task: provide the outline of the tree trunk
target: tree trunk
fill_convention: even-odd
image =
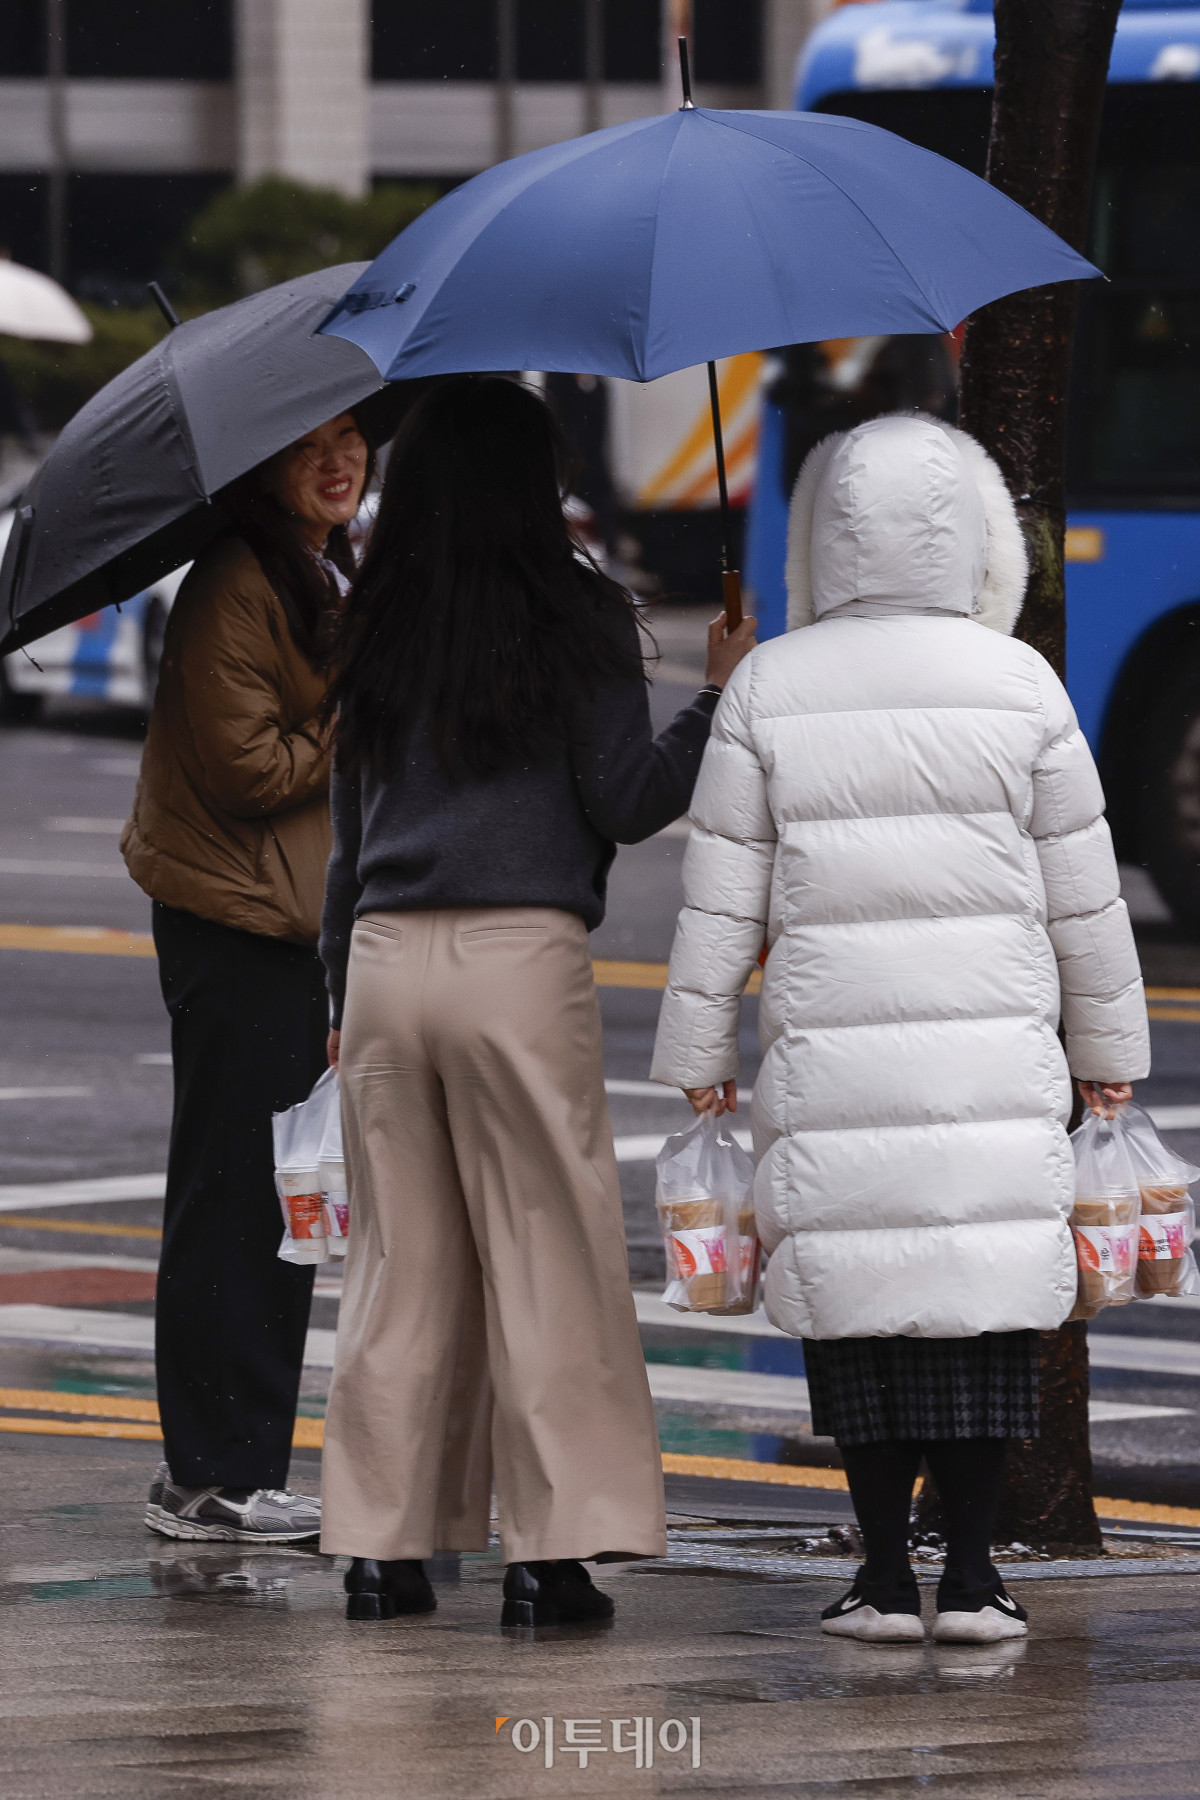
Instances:
[[[1077,286],[1064,283],[1015,295],[980,310],[966,325],[961,371],[960,421],[995,457],[1017,502],[1030,553],[1030,583],[1016,635],[1036,647],[1065,678],[1066,636],[1064,566],[1066,407]],[[1083,249],[1109,57],[1121,0],[995,0],[996,58],[987,179],[1078,248]],[[1102,1542],[1094,1510],[1087,1414],[1089,1384],[1085,1326],[1076,1323],[1041,1335],[1041,1438],[1011,1447],[997,1540],[1096,1549]],[[936,1497],[928,1480],[918,1510],[918,1524],[931,1529],[937,1519]]]

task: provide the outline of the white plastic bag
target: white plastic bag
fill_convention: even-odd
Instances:
[[[343,1153],[340,1096],[335,1072],[334,1103],[329,1107],[324,1132],[319,1149],[319,1178],[328,1253],[333,1258],[345,1257],[348,1246],[349,1220],[349,1199]]]
[[[1078,1296],[1071,1319],[1092,1319],[1101,1309],[1127,1304],[1134,1298],[1138,1256],[1140,1205],[1139,1187],[1120,1115],[1108,1121],[1090,1113],[1071,1137],[1076,1166],[1076,1196],[1071,1221],[1076,1247],[1079,1276]]]
[[[1195,1295],[1200,1292],[1200,1275],[1191,1245],[1195,1232],[1194,1206],[1187,1188],[1200,1177],[1200,1171],[1164,1144],[1147,1112],[1131,1103],[1122,1109],[1120,1117],[1131,1159],[1139,1185],[1141,1210],[1136,1290],[1138,1297]]]
[[[337,1072],[330,1067],[319,1079],[306,1100],[272,1117],[276,1188],[286,1229],[278,1254],[282,1260],[305,1265],[324,1261],[328,1253],[320,1170],[320,1154],[331,1112],[337,1114],[340,1105]]]
[[[753,1162],[732,1137],[723,1121],[705,1114],[684,1131],[668,1138],[657,1158],[657,1204],[667,1261],[668,1284],[662,1297],[677,1310],[728,1314],[752,1312],[757,1304],[761,1249],[753,1211]]]

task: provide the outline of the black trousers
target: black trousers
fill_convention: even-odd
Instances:
[[[908,1554],[909,1518],[915,1481],[923,1455],[938,1487],[945,1520],[946,1562],[938,1593],[938,1610],[976,1609],[999,1581],[990,1556],[991,1534],[1000,1498],[1007,1441],[999,1438],[898,1440],[839,1446],[866,1553],[858,1585],[880,1612],[919,1612],[917,1589]]]
[[[155,902],[152,921],[162,988],[172,1024],[174,1103],[157,1302],[156,1353],[158,1395],[168,1463],[174,1480],[188,1487],[281,1488],[286,1482],[314,1272],[277,1258],[284,1225],[274,1187],[271,1115],[303,1099],[325,1066],[328,1005],[320,959],[311,949],[225,927]]]

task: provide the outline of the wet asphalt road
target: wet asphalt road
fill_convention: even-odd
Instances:
[[[0,732],[0,1187],[154,1173],[164,1170],[171,1094],[167,1028],[153,959],[3,948],[4,926],[45,925],[149,930],[149,903],[124,873],[116,842],[134,790],[140,746],[138,722],[97,712],[57,715],[35,728]],[[1103,1491],[1200,1505],[1200,1372],[1099,1367],[1094,1372],[1095,1396],[1110,1404],[1169,1409],[1151,1417],[1107,1419],[1093,1430]],[[138,1269],[152,1267],[159,1208],[155,1200],[0,1213],[0,1289],[11,1274],[79,1265],[85,1255],[134,1263],[125,1294],[95,1304],[143,1317],[153,1309],[148,1296],[137,1297]],[[677,908],[684,837],[670,833],[619,854],[611,882],[609,916],[593,941],[598,958],[665,961]],[[654,990],[603,989],[607,1077],[619,1083],[646,1082],[659,996]],[[1200,1013],[1197,1023],[1155,1021],[1155,1071],[1140,1097],[1155,1104],[1200,1104]],[[695,615],[673,614],[659,628],[663,656],[652,698],[656,717],[663,724],[701,676],[703,627]],[[1200,987],[1200,947],[1176,941],[1145,878],[1132,873],[1130,898],[1143,921],[1149,978]],[[653,1164],[647,1159],[621,1164],[634,1281],[653,1284],[662,1266],[653,1207]],[[801,1373],[800,1347],[710,1338],[672,1350],[661,1334],[648,1333],[652,1357]],[[1093,1334],[1200,1346],[1200,1307],[1137,1306],[1103,1316]],[[617,1138],[664,1133],[688,1120],[681,1098],[616,1092],[609,1100]],[[678,1424],[677,1447],[721,1448],[719,1428],[735,1421],[694,1413]],[[312,1322],[326,1329],[336,1322],[336,1270],[325,1271]],[[744,1002],[744,1077],[752,1079],[756,1062],[755,1001]],[[1173,1136],[1177,1147],[1200,1158],[1200,1130]],[[29,1355],[0,1343],[0,1367]]]

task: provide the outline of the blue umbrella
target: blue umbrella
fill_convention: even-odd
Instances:
[[[708,110],[691,105],[683,41],[685,100],[680,110],[596,132],[500,163],[451,192],[401,233],[352,285],[320,328],[361,346],[388,380],[484,370],[540,369],[609,375],[647,381],[683,367],[709,362],[723,511],[727,517],[713,360],[746,351],[834,337],[948,331],[981,305],[1023,288],[1100,274],[1091,264],[999,190],[947,160],[876,127],[835,115]]]

